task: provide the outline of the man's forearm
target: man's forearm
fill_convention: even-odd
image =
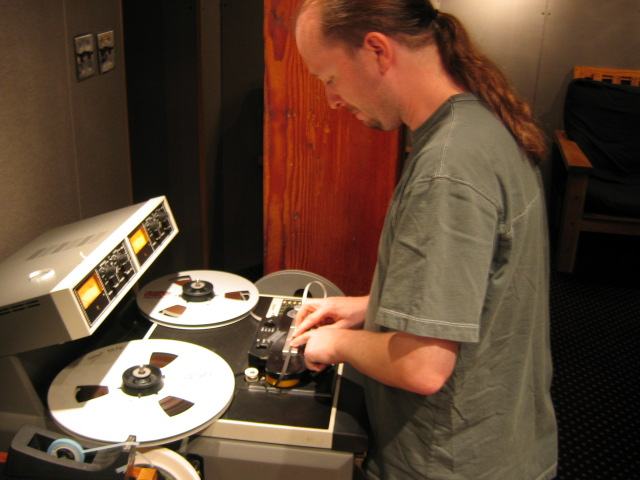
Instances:
[[[335,355],[338,360],[349,363],[360,372],[384,384],[424,395],[436,393],[448,379],[455,365],[458,347],[458,343],[425,337],[421,337],[400,332],[373,332],[361,330],[344,330],[334,338]]]

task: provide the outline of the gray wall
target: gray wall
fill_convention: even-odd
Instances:
[[[2,211],[2,226],[0,230],[0,261],[26,242],[52,227],[117,208],[131,203],[131,177],[130,173],[124,64],[120,4],[119,0],[0,0],[0,204]],[[115,70],[80,81],[76,80],[72,38],[79,34],[104,32],[108,30],[115,31]]]
[[[433,3],[443,11],[456,15],[465,25],[478,46],[504,70],[519,93],[531,102],[536,115],[549,135],[562,125],[562,110],[565,92],[574,65],[585,65],[640,69],[640,1],[636,0],[508,0],[440,0]],[[543,172],[549,184],[550,167],[543,164]]]
[[[571,78],[571,68],[575,65],[585,65],[636,69],[640,69],[640,0],[610,0],[605,2],[594,0],[548,0],[549,4],[546,26],[541,48],[541,57],[535,108],[547,128],[557,128],[562,123],[562,106],[567,85]]]

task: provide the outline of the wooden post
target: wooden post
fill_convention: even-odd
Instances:
[[[328,107],[322,84],[309,75],[297,51],[293,34],[294,18],[300,0],[264,0],[265,69],[264,168],[264,274],[283,269],[303,269],[325,276],[348,294],[368,294],[377,253],[378,238],[390,198],[397,180],[400,162],[401,132],[379,132],[365,127],[347,111],[335,111]]]

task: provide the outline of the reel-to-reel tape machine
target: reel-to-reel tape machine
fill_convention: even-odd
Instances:
[[[151,458],[158,446],[187,441],[219,479],[231,464],[235,470],[228,478],[243,478],[242,467],[249,478],[258,472],[300,470],[300,459],[322,478],[329,468],[334,478],[345,478],[355,453],[367,448],[359,390],[344,375],[342,364],[316,375],[304,367],[304,351],[290,347],[294,314],[309,292],[309,286],[325,279],[306,272],[292,271],[297,289],[288,284],[279,294],[261,292],[258,284],[231,273],[207,270],[178,271],[147,282],[133,294],[128,293],[179,230],[164,196],[140,204],[73,224],[38,239],[0,265],[0,278],[4,292],[0,312],[7,321],[28,327],[14,329],[0,344],[0,382],[16,386],[0,397],[0,425],[16,431],[26,417],[69,436],[72,450],[84,451],[80,444],[112,449],[135,437],[135,447]],[[41,433],[38,441],[30,440],[19,451],[38,449],[60,458],[58,441],[44,441]],[[137,326],[115,339],[107,333],[123,327],[109,324],[107,315]],[[51,376],[47,387],[45,370],[59,363],[66,351],[81,352]],[[37,406],[23,411],[22,406],[31,403],[39,395],[48,412]],[[291,466],[281,464],[293,450],[298,458]],[[240,471],[234,455],[246,450]],[[233,445],[233,454],[223,453],[227,444]],[[56,463],[77,461],[63,456]],[[273,458],[273,449],[280,449],[282,453]],[[32,454],[42,462],[41,451]]]

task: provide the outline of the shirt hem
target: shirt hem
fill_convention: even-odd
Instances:
[[[378,315],[375,322],[377,325],[419,336],[436,338],[451,341],[477,343],[479,340],[479,328],[477,325],[456,323],[433,319],[420,318],[381,307],[378,311]]]

